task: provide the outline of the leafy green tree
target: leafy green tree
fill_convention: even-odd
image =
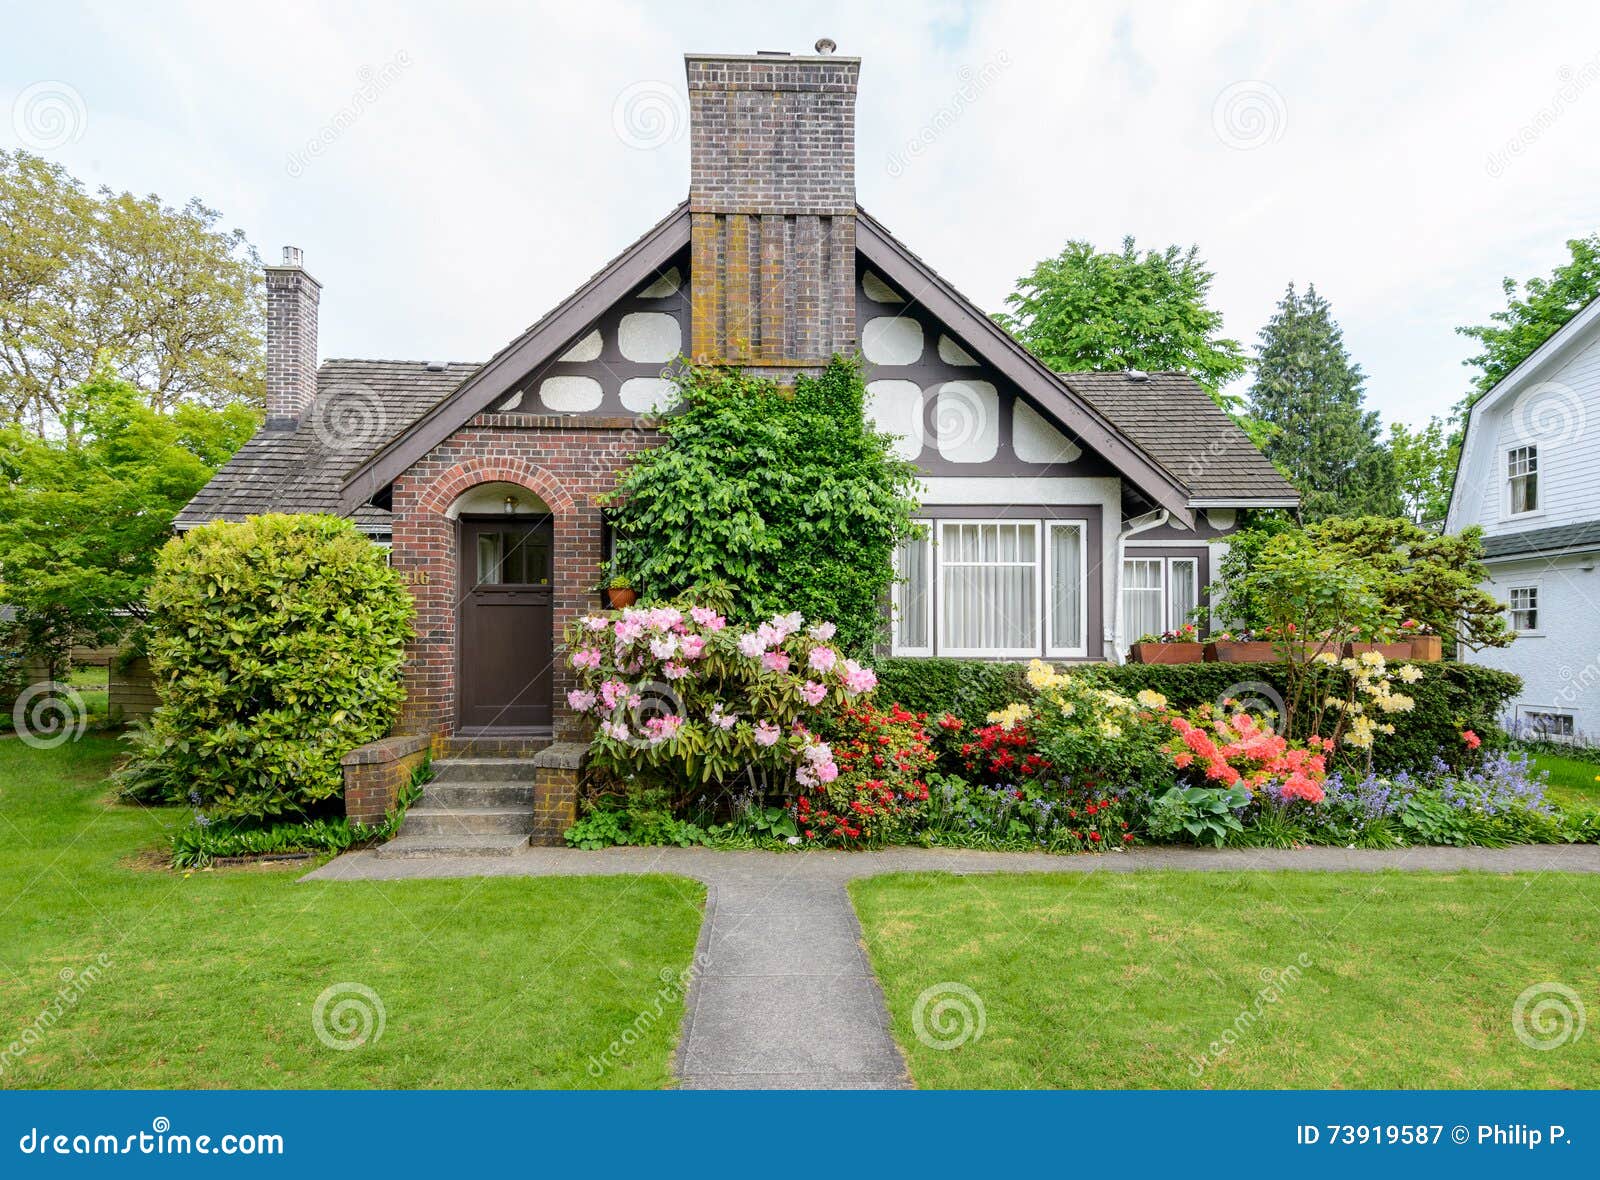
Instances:
[[[1442,523],[1448,511],[1459,444],[1441,419],[1433,417],[1423,426],[1413,431],[1401,422],[1391,423],[1388,443],[1405,516],[1416,524]]]
[[[1399,514],[1401,503],[1393,462],[1380,437],[1378,415],[1364,408],[1364,374],[1349,356],[1327,301],[1311,285],[1302,296],[1291,283],[1273,316],[1260,333],[1253,384],[1249,393],[1249,412],[1261,429],[1263,450],[1302,494],[1302,516],[1313,521],[1332,515]]]
[[[1222,336],[1222,315],[1206,304],[1213,276],[1194,246],[1139,253],[1131,236],[1124,239],[1121,253],[1100,253],[1087,241],[1069,241],[1058,256],[1040,262],[1005,300],[1010,310],[994,317],[1048,367],[1060,372],[1137,369],[1190,374],[1226,408],[1231,407],[1221,388],[1248,369],[1241,343]]]
[[[154,195],[140,197],[103,188],[92,195],[60,166],[23,152],[0,152],[0,423],[24,422],[38,435],[74,429],[72,395],[94,391],[91,375],[104,356],[123,380],[139,388],[148,407],[162,411],[187,401],[217,407],[239,399],[258,405],[264,399],[263,292],[258,259],[241,232],[217,229],[218,213],[193,199],[180,209],[166,206]]]
[[[636,456],[618,475],[613,522],[617,544],[616,568],[645,599],[665,600],[688,592],[727,601],[734,616],[748,622],[795,610],[837,623],[839,646],[857,654],[868,650],[882,632],[882,605],[893,582],[893,551],[912,531],[916,467],[892,454],[892,437],[874,431],[864,418],[864,387],[860,366],[837,356],[819,378],[798,377],[793,390],[736,370],[689,368],[677,381],[683,408],[660,424],[664,442]]]
[[[69,434],[43,439],[21,425],[0,426],[0,601],[16,607],[29,649],[58,658],[73,642],[108,642],[144,613],[143,602],[157,552],[170,536],[173,517],[255,429],[256,412],[240,402],[217,410],[188,402],[163,413],[149,407],[142,392],[103,367],[69,398]]]
[[[1478,370],[1472,390],[1459,408],[1465,411],[1571,319],[1577,312],[1600,295],[1600,232],[1566,242],[1572,258],[1554,269],[1549,278],[1535,277],[1525,282],[1521,296],[1515,279],[1505,277],[1501,284],[1508,303],[1505,309],[1490,314],[1491,324],[1456,328],[1458,333],[1476,340],[1483,350],[1463,363]]]

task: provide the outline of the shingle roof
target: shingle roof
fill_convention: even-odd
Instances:
[[[241,520],[249,515],[271,512],[340,514],[339,491],[346,473],[408,427],[478,368],[476,364],[453,363],[441,366],[414,361],[330,359],[319,368],[317,400],[295,430],[259,430],[178,515],[175,526],[183,530],[219,519]],[[358,526],[375,534],[388,534],[390,513],[365,504],[352,514]]]
[[[1182,373],[1150,373],[1144,381],[1132,380],[1127,373],[1076,372],[1057,375],[1063,383],[1107,416],[1141,448],[1189,490],[1192,499],[1299,499],[1296,490],[1192,377]]]
[[[1556,555],[1600,548],[1600,521],[1582,523],[1487,536],[1482,539],[1484,558],[1499,558],[1525,554]]]

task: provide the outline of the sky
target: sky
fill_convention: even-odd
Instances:
[[[1566,257],[1565,240],[1600,229],[1600,4],[905,3],[668,5],[605,0],[515,3],[5,3],[0,50],[0,146],[38,151],[91,185],[205,202],[243,230],[268,262],[293,243],[322,284],[322,356],[471,361],[486,359],[683,199],[688,183],[684,52],[807,51],[822,36],[863,61],[858,106],[858,200],[981,307],[996,311],[1018,277],[1073,238],[1114,250],[1126,234],[1148,247],[1197,244],[1216,276],[1212,293],[1227,334],[1251,347],[1288,283],[1314,283],[1331,304],[1382,417],[1416,423],[1449,410],[1468,386],[1472,342],[1453,331],[1505,305],[1500,279],[1544,274]]]

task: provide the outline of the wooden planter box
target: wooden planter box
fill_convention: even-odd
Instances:
[[[1204,645],[1204,659],[1209,662],[1238,663],[1276,663],[1280,658],[1277,645],[1268,641],[1216,641]]]
[[[1427,635],[1425,636],[1414,636],[1409,642],[1411,660],[1421,662],[1439,662],[1442,658],[1442,637],[1437,635]]]
[[[1374,651],[1383,655],[1386,661],[1404,661],[1412,658],[1412,646],[1410,640],[1391,643],[1376,643],[1348,642],[1343,645],[1343,654],[1348,657]]]
[[[1136,643],[1130,649],[1130,662],[1142,664],[1160,664],[1164,665],[1198,663],[1203,660],[1205,648],[1201,643],[1176,642],[1172,643]]]

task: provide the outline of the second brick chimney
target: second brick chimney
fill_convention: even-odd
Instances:
[[[835,354],[855,351],[855,105],[860,59],[827,55],[690,55],[686,57],[691,124],[692,304],[692,354],[697,362],[737,364],[782,376],[785,370],[819,367]]]
[[[318,362],[318,308],[321,285],[304,270],[300,248],[284,247],[282,265],[265,267],[267,301],[266,352],[266,426],[270,429],[294,429],[315,400]]]

